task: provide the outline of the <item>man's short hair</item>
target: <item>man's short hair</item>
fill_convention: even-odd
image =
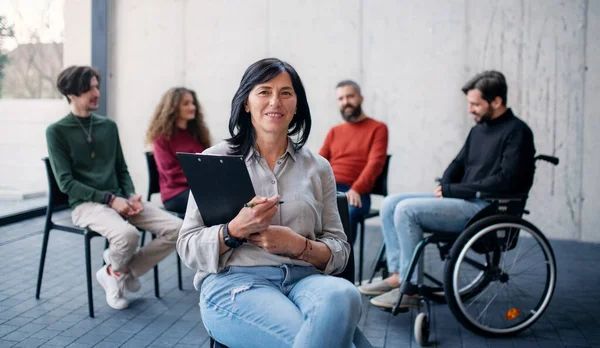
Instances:
[[[362,95],[360,86],[354,81],[350,80],[342,80],[344,81],[340,81],[336,86],[336,89],[342,87],[348,86],[352,86],[354,88],[358,95]]]
[[[462,90],[465,95],[471,90],[476,89],[480,91],[483,99],[490,103],[497,97],[502,98],[502,104],[506,106],[507,100],[507,86],[505,76],[500,72],[491,70],[489,71],[485,71],[477,75],[468,81],[462,88]]]
[[[69,94],[78,96],[89,91],[91,87],[90,82],[94,75],[100,84],[100,74],[95,68],[88,66],[70,66],[62,71],[57,78],[57,88],[61,94],[63,94],[67,99],[69,103],[71,102],[68,97]]]

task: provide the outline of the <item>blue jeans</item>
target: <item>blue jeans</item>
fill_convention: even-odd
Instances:
[[[354,347],[352,341],[362,310],[361,297],[356,287],[345,279],[321,274],[313,267],[303,267],[287,265],[277,267],[269,266],[239,267],[233,266],[219,273],[209,275],[201,285],[200,305],[202,320],[209,334],[217,341],[231,348],[240,347]]]
[[[358,207],[348,204],[349,209],[350,225],[352,236],[349,236],[348,242],[353,245],[357,235],[357,228],[359,220],[361,215],[368,213],[370,211],[371,201],[370,194],[362,194],[361,197],[361,203],[362,207]],[[346,184],[340,183],[336,183],[337,191],[342,192],[346,192],[350,190],[351,186]]]
[[[389,273],[400,273],[400,279],[403,280],[403,276],[408,270],[414,249],[423,237],[423,231],[462,232],[470,219],[490,203],[479,199],[466,200],[453,198],[439,198],[432,194],[399,194],[388,196],[384,199],[380,211],[384,241],[386,246],[386,256]],[[411,282],[416,282],[418,272],[414,272]]]

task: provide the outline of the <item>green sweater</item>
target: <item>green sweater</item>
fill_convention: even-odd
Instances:
[[[115,122],[105,117],[93,114],[86,118],[78,118],[87,132],[91,121],[93,122],[91,135],[93,140],[88,144],[86,133],[71,113],[48,127],[46,131],[47,144],[50,161],[59,189],[69,196],[69,203],[72,208],[84,202],[106,203],[110,193],[126,198],[135,191],[123,154]]]

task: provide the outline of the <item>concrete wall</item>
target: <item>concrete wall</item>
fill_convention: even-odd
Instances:
[[[559,167],[540,164],[530,202],[531,218],[549,237],[600,241],[600,234],[594,229],[600,222],[597,212],[600,206],[598,178],[600,174],[598,156],[594,151],[600,144],[595,134],[600,126],[597,114],[600,73],[593,57],[598,57],[600,5],[598,1],[518,0],[380,1],[351,0],[323,1],[314,0],[260,1],[112,0],[110,6],[109,116],[118,122],[124,149],[138,192],[145,193],[147,185],[143,138],[153,109],[164,90],[176,85],[184,85],[198,92],[214,141],[227,137],[227,124],[231,99],[245,68],[258,59],[272,55],[290,62],[300,74],[306,87],[313,116],[313,129],[308,147],[317,151],[328,129],[341,121],[334,99],[334,85],[342,78],[353,78],[363,86],[366,114],[388,123],[391,133],[389,152],[393,155],[390,171],[390,192],[430,191],[434,188],[433,179],[440,174],[458,151],[472,123],[459,87],[474,74],[484,69],[497,69],[505,72],[509,85],[509,104],[534,130],[538,152],[558,155],[562,161]]]
[[[64,37],[63,64],[65,67],[73,65],[89,65],[91,62],[91,0],[67,0],[64,6],[64,14],[65,22]]]
[[[581,187],[582,195],[580,233],[579,237],[584,240],[593,240],[598,241],[600,237],[598,226],[600,226],[600,184],[600,156],[598,152],[600,141],[598,135],[600,128],[600,116],[598,112],[600,105],[600,67],[598,63],[600,55],[600,2],[592,0],[587,3],[585,35],[585,61],[583,117],[582,132],[583,152],[581,167]]]

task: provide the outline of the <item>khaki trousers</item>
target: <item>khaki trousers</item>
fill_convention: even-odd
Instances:
[[[78,205],[72,212],[72,220],[76,226],[89,228],[107,238],[110,244],[112,268],[117,272],[127,267],[134,276],[138,277],[145,273],[167,256],[174,250],[182,222],[179,218],[149,203],[143,203],[144,209],[137,215],[125,218],[107,205],[93,202],[89,202]],[[138,250],[140,234],[137,228],[153,233],[158,237],[142,248]]]

